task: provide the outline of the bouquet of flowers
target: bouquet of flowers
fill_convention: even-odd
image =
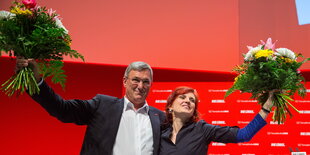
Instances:
[[[306,93],[306,90],[304,86],[304,79],[300,73],[298,69],[302,64],[309,60],[309,58],[299,62],[297,61],[297,57],[302,57],[301,53],[297,55],[294,52],[286,48],[279,48],[275,49],[275,43],[273,43],[270,37],[266,42],[260,41],[263,43],[255,47],[248,46],[249,51],[244,56],[244,63],[239,66],[234,67],[234,71],[238,74],[233,85],[226,93],[225,96],[226,97],[235,91],[238,90],[252,94],[251,98],[257,99],[259,104],[263,105],[268,98],[270,91],[273,91],[273,104],[275,108],[273,116],[273,120],[278,122],[278,124],[283,123],[286,119],[287,113],[292,117],[292,113],[290,110],[289,106],[296,111],[300,112],[289,102],[294,100],[290,97],[294,95],[297,91],[300,96],[304,97]]]
[[[63,64],[63,56],[68,56],[82,59],[84,62],[84,57],[76,51],[70,48],[71,40],[68,31],[63,25],[58,15],[53,10],[38,6],[37,5],[35,0],[23,0],[21,4],[15,0],[10,8],[10,11],[0,11],[0,57],[3,50],[6,53],[11,57],[16,56],[21,56],[27,59],[33,59],[38,62],[43,79],[52,75],[52,83],[59,83],[64,89],[66,78],[64,71],[62,70]],[[9,96],[12,96],[15,92],[17,95],[21,94],[27,90],[30,95],[32,95],[39,92],[39,88],[35,79],[33,71],[30,67],[25,67],[9,79],[3,84],[1,89]]]

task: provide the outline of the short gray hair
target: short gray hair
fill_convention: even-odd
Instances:
[[[124,76],[126,78],[127,78],[131,70],[139,71],[148,70],[150,71],[151,77],[152,82],[153,80],[153,71],[150,65],[144,62],[140,61],[135,61],[137,62],[131,62],[133,63],[129,64],[125,71]]]

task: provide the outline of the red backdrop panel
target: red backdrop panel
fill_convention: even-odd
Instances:
[[[149,104],[160,109],[164,109],[168,95],[170,94],[172,90],[179,86],[189,86],[194,88],[198,91],[200,98],[198,109],[201,115],[201,118],[211,124],[225,126],[236,126],[243,127],[251,121],[260,109],[260,105],[258,105],[256,100],[250,99],[250,94],[241,94],[238,92],[233,93],[232,95],[224,99],[225,92],[230,88],[233,83],[231,82],[155,82],[148,98]],[[292,119],[288,118],[284,124],[279,125],[275,122],[272,121],[272,112],[268,117],[266,121],[268,123],[261,131],[257,133],[251,141],[246,143],[233,144],[211,143],[210,145],[209,154],[290,154],[289,148],[297,148],[301,151],[310,153],[310,97],[309,95],[305,98],[295,97],[295,102],[292,102],[301,113],[299,114],[292,109],[294,116]],[[308,88],[310,84],[307,84]]]
[[[78,154],[82,145],[85,130],[85,126],[79,126],[72,124],[65,124],[52,117],[39,105],[33,101],[26,95],[21,96],[18,98],[5,96],[2,91],[0,94],[0,119],[2,124],[0,128],[0,154],[29,154],[33,155],[40,154],[60,154],[58,155]],[[216,83],[220,81],[233,81],[234,74],[222,72],[215,72],[184,70],[176,70],[160,68],[154,68],[154,80],[157,82],[194,81],[199,82],[216,82],[205,85],[204,83],[193,85],[192,86],[198,89],[201,96],[200,111],[204,119],[209,122],[222,123],[223,116],[227,117],[227,107],[230,112],[237,113],[236,115],[228,115],[236,119],[229,120],[224,120],[228,125],[245,125],[249,119],[253,118],[252,113],[244,114],[238,113],[239,110],[240,105],[244,106],[246,111],[252,108],[255,113],[259,108],[256,103],[248,103],[248,95],[240,95],[239,100],[235,100],[238,95],[234,94],[228,98],[225,104],[222,103],[224,94],[223,90],[227,89],[231,83]],[[73,63],[65,62],[65,69],[68,79],[65,90],[61,90],[60,86],[51,84],[55,91],[66,99],[72,99],[76,98],[83,99],[90,99],[98,93],[122,97],[122,77],[126,66],[94,65],[95,64]],[[191,83],[172,83],[167,85],[155,83],[147,102],[162,109],[165,103],[159,103],[152,97],[161,94],[157,100],[166,100],[169,93],[155,93],[155,89],[165,89],[170,90],[181,85],[191,85]],[[13,74],[14,66],[14,61],[7,58],[0,57],[0,85]],[[305,100],[299,100],[297,105],[302,106],[308,106],[309,102]],[[308,81],[310,80],[310,71],[301,71]],[[301,121],[296,124],[295,128],[301,128],[308,121]],[[309,147],[308,136],[302,136],[307,141],[301,144]],[[212,144],[216,147],[220,148],[215,150],[224,150],[217,144]],[[269,125],[262,130],[268,129],[273,126]],[[296,114],[293,119],[299,117]],[[262,144],[262,140],[257,140]],[[232,149],[237,148],[233,145]],[[239,123],[237,119],[241,119]],[[287,128],[286,124],[283,128]],[[298,146],[302,150],[302,146]]]
[[[40,105],[36,103],[26,94],[23,95],[17,98],[14,96],[8,97],[2,92],[0,92],[0,118],[1,122],[0,133],[0,155],[19,155],[23,154],[30,155],[68,155],[79,154],[82,144],[85,130],[85,126],[79,126],[72,124],[68,124],[62,123],[55,118],[49,115]],[[76,98],[81,99],[90,99],[98,93],[121,97],[122,87],[122,78],[124,70],[124,67],[118,66],[107,66],[77,63],[65,63],[65,69],[68,80],[67,81],[65,91],[58,85],[51,84],[55,91],[66,99],[72,99]],[[0,84],[4,83],[14,72],[14,60],[10,61],[7,57],[6,59],[0,57]]]

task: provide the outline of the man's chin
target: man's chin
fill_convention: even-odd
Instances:
[[[140,104],[145,102],[145,98],[140,96],[141,97],[135,97],[134,101],[135,99],[135,103],[136,102]]]

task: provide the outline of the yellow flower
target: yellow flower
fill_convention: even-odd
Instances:
[[[290,63],[295,62],[297,61],[289,58],[281,57],[281,60],[282,58],[285,62],[286,63]]]
[[[68,41],[66,42],[68,46],[71,46],[71,41]]]
[[[15,7],[11,9],[10,12],[14,14],[21,15],[32,15],[32,12],[31,11],[27,9],[23,10],[18,7]]]
[[[234,78],[234,85],[242,75],[240,74]]]
[[[265,50],[262,50],[258,51],[255,55],[256,60],[257,59],[261,57],[266,57],[271,56],[274,52],[271,50],[267,50],[269,49]]]
[[[71,46],[71,39],[65,38],[62,39],[66,42],[66,44],[69,46]]]

